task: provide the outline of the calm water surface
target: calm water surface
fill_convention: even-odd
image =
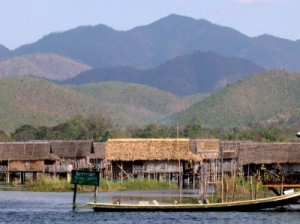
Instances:
[[[76,211],[72,211],[72,201],[73,193],[55,193],[33,192],[22,192],[0,191],[0,223],[52,223],[119,223],[135,223],[139,224],[150,223],[183,223],[187,224],[192,223],[265,223],[287,223],[291,224],[295,223],[300,224],[300,211],[296,210],[293,212],[256,212],[252,213],[232,212],[206,212],[202,213],[176,212],[154,212],[150,213],[146,212],[100,213],[95,213],[90,209],[80,209]],[[130,198],[139,194],[145,195],[145,192],[134,192],[117,192],[101,193],[98,197],[99,200],[106,201],[110,201],[120,197],[125,200],[129,200]],[[84,204],[88,201],[91,201],[93,197],[92,193],[77,194],[77,203]],[[151,198],[160,194],[156,192],[149,192]]]

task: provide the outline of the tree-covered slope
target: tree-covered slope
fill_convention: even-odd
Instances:
[[[208,94],[202,94],[196,95],[192,97],[179,97],[165,91],[159,90],[155,88],[144,85],[138,84],[127,83],[117,82],[105,82],[101,83],[85,84],[76,86],[72,86],[73,89],[81,93],[86,94],[103,102],[107,102],[125,106],[134,109],[138,111],[144,111],[148,114],[157,114],[157,117],[169,115],[180,111],[186,108],[196,102],[200,101],[205,98]]]
[[[66,121],[69,117],[79,114],[85,116],[99,113],[106,118],[111,119],[114,124],[120,126],[139,126],[154,122],[165,117],[173,112],[179,111],[190,105],[198,99],[198,97],[189,97],[186,102],[183,98],[178,98],[168,93],[144,86],[137,86],[118,83],[106,84],[104,83],[100,85],[94,84],[90,86],[78,86],[76,90],[68,86],[61,86],[45,80],[29,77],[11,77],[0,79],[0,130],[8,133],[25,124],[30,124],[36,126],[52,126]],[[201,101],[201,96],[198,96]]]
[[[211,95],[200,102],[193,105],[187,109],[167,119],[168,122],[176,122],[177,120],[181,123],[186,124],[194,120],[198,120],[202,125],[213,127],[227,127],[231,126],[248,127],[253,127],[258,124],[265,126],[276,124],[287,127],[300,127],[300,120],[299,116],[300,112],[300,74],[292,73],[280,70],[271,70],[244,79],[232,85],[217,93]]]

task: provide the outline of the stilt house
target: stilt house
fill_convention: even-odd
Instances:
[[[80,169],[91,168],[90,158],[91,158],[94,153],[94,151],[93,142],[91,141],[78,140],[78,141],[50,141],[52,153],[60,158],[59,162],[54,165],[56,166],[49,167],[48,171],[54,173],[61,174],[64,176],[63,174],[69,173],[74,169]]]
[[[8,143],[0,143],[0,163],[1,171],[2,175],[5,174],[5,178],[8,183],[11,180],[16,178],[20,179],[21,183],[25,183],[25,176],[31,174],[35,178],[38,173],[43,173],[46,171],[45,168],[46,166],[55,164],[56,161],[59,161],[59,158],[51,153],[51,148],[49,142],[12,142]]]
[[[106,159],[111,162],[111,171],[113,179],[138,178],[158,179],[179,182],[179,176],[190,172],[192,169],[195,163],[201,161],[201,157],[191,152],[189,146],[189,139],[111,139],[107,141],[106,150]]]
[[[240,147],[238,155],[239,164],[242,166],[245,176],[261,175],[265,184],[279,184],[283,183],[287,184],[291,183],[296,184],[300,184],[300,142],[290,142],[288,143],[247,143],[240,144]]]

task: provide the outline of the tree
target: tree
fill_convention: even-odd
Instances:
[[[193,139],[200,138],[203,131],[201,124],[197,122],[193,121],[192,122],[188,124],[185,128],[183,132],[184,137],[191,138],[195,138]]]
[[[27,124],[20,127],[21,128],[16,129],[14,133],[12,133],[12,135],[16,142],[17,141],[24,141],[35,140],[36,138],[37,129],[36,127],[32,125]]]
[[[105,141],[110,137],[112,137],[111,134],[113,127],[112,123],[110,119],[106,119],[100,114],[92,114],[94,115],[90,115],[87,119],[84,120],[84,124],[86,132],[86,135],[88,139],[92,139],[95,141],[101,141],[99,142]]]

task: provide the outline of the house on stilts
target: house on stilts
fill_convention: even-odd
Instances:
[[[31,142],[8,142],[0,143],[0,176],[3,181],[9,182],[16,181],[23,184],[27,178],[36,178],[39,173],[46,173],[45,167],[54,165],[54,164],[61,159],[51,153],[51,147],[49,142],[39,142],[33,141]]]
[[[178,183],[184,183],[184,179],[193,176],[195,164],[199,163],[202,160],[200,156],[191,152],[189,139],[109,139],[106,143],[106,160],[110,162],[110,166],[109,167],[112,179],[116,180],[120,180],[138,178],[144,179],[145,178],[150,179],[172,181]]]

